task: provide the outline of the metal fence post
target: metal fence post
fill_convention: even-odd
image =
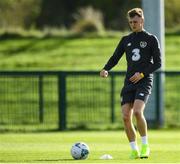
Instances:
[[[65,72],[60,72],[58,76],[58,102],[59,118],[59,130],[65,130],[66,128],[66,76]]]
[[[43,76],[41,75],[39,75],[39,85],[38,83],[39,87],[39,119],[40,123],[43,123],[44,119],[44,106],[43,91]]]
[[[111,121],[113,124],[115,120],[114,117],[114,93],[115,95],[114,90],[114,84],[115,86],[114,80],[114,76],[112,73],[111,78]]]

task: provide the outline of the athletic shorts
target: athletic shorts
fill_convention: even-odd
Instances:
[[[125,92],[124,91],[121,95],[121,105],[123,105],[127,103],[132,103],[137,99],[144,101],[146,104],[147,102],[149,97],[149,93],[146,93],[148,92],[141,90],[143,89],[136,89],[131,91]]]

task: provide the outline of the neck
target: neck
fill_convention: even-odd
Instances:
[[[141,29],[133,32],[138,33],[144,31],[144,29]]]

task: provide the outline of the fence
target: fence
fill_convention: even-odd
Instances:
[[[37,72],[15,71],[17,72],[0,72],[0,131],[13,130],[59,130],[79,128],[84,129],[122,128],[122,122],[121,118],[119,94],[123,84],[124,76],[125,72],[111,72],[110,77],[106,79],[99,78],[99,72],[63,72],[59,71],[47,72],[43,71]],[[145,115],[150,126],[158,126],[159,122],[159,105],[158,97],[162,95],[158,91],[158,85],[157,80],[160,75],[165,75],[164,96],[165,101],[164,116],[165,123],[164,126],[180,126],[180,83],[178,82],[180,79],[180,72],[159,72],[155,74],[155,81],[153,91],[145,111]]]

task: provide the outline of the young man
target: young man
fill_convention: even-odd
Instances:
[[[144,25],[144,17],[142,9],[138,8],[135,8],[128,11],[127,15],[130,27],[133,32],[128,35],[123,37],[119,43],[114,53],[101,71],[100,74],[101,77],[108,77],[108,71],[114,67],[118,62],[124,53],[126,53],[127,66],[127,70],[126,75],[124,82],[124,87],[122,88],[121,95],[122,115],[126,134],[130,144],[132,150],[130,156],[131,159],[142,158],[148,158],[150,153],[148,141],[147,130],[147,124],[143,112],[147,101],[151,92],[153,80],[153,72],[161,67],[161,54],[159,44],[157,38],[153,35],[145,31],[143,27]],[[142,145],[140,152],[137,145],[136,136],[136,131],[132,120],[133,114],[136,119],[137,128],[139,132],[142,139]]]

